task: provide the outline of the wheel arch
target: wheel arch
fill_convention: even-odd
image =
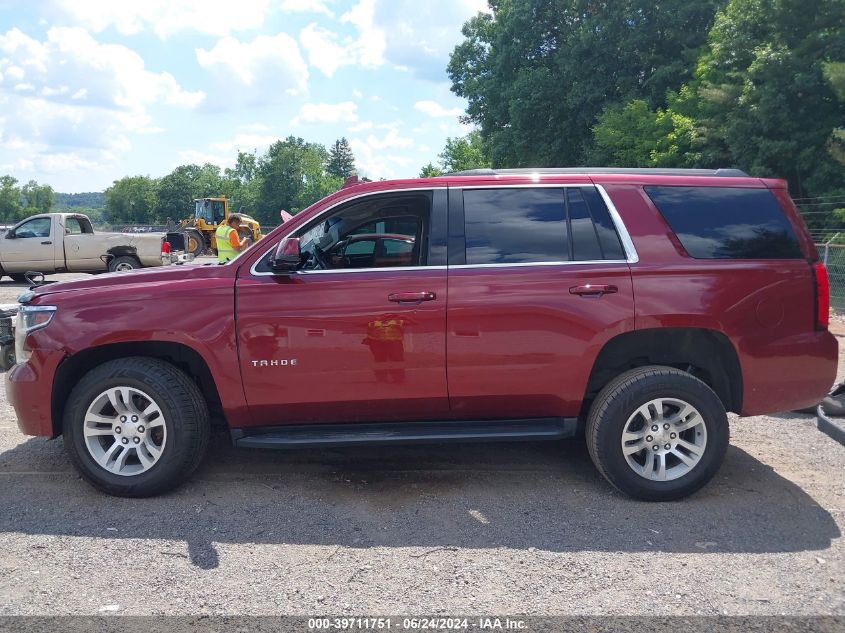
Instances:
[[[138,259],[137,248],[133,246],[127,245],[120,245],[111,248],[107,250],[107,254],[116,257],[126,256],[130,256]]]
[[[582,407],[582,418],[586,415],[592,402],[600,390],[616,376],[631,369],[648,365],[663,365],[677,368],[692,374],[707,384],[719,397],[727,411],[740,412],[742,407],[743,393],[742,373],[737,352],[728,337],[719,331],[701,328],[655,328],[627,332],[610,339],[603,347],[595,359],[588,382]]]
[[[88,348],[65,358],[57,368],[53,383],[51,409],[53,436],[61,435],[63,412],[71,391],[84,375],[97,366],[110,360],[135,356],[155,358],[170,363],[187,374],[198,386],[206,401],[213,426],[227,426],[227,422],[216,383],[208,365],[199,352],[189,346],[180,343],[160,341],[133,342],[109,344]]]

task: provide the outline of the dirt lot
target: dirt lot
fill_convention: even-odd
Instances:
[[[287,452],[236,451],[220,436],[191,483],[164,497],[144,500],[112,499],[93,491],[71,470],[59,441],[28,438],[17,432],[14,413],[0,391],[0,614],[405,614],[802,614],[845,614],[845,448],[816,430],[810,416],[791,414],[732,420],[732,445],[720,474],[707,488],[684,502],[647,505],[615,494],[593,469],[583,443],[466,445]],[[0,303],[11,302],[22,287],[0,281]]]

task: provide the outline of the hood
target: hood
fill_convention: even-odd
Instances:
[[[49,283],[31,288],[34,294],[33,299],[53,294],[105,288],[118,285],[123,286],[143,284],[163,284],[177,282],[181,282],[192,279],[203,279],[227,277],[234,277],[235,269],[231,266],[211,265],[170,266],[132,271],[92,275],[79,279],[54,283]]]

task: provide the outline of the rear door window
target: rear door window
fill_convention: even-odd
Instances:
[[[715,187],[697,187],[649,186],[644,189],[690,256],[694,258],[712,259],[799,259],[803,257],[794,231],[773,194],[767,189]]]
[[[555,188],[501,188],[497,189],[471,189],[463,191],[466,238],[466,263],[471,265],[490,264],[566,261],[570,259],[565,204],[563,190]]]
[[[621,243],[608,211],[595,187],[561,187],[529,188],[512,187],[491,189],[465,189],[463,193],[467,265],[616,260],[626,259]]]

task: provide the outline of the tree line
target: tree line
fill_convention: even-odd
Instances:
[[[490,0],[492,14],[479,14],[463,26],[464,39],[452,53],[448,67],[453,92],[469,101],[463,121],[478,126],[478,135],[464,144],[479,149],[471,166],[518,167],[522,166],[737,167],[755,176],[786,178],[793,196],[802,199],[845,199],[845,3],[840,0],[685,0],[600,2],[592,0]]]
[[[39,185],[36,181],[31,180],[22,186],[18,186],[18,180],[10,175],[0,176],[0,223],[11,224],[31,215],[46,212],[52,208],[55,193],[50,185]]]
[[[320,144],[307,142],[301,138],[290,136],[274,143],[261,155],[238,151],[235,167],[223,169],[210,163],[202,165],[191,164],[179,166],[163,177],[129,176],[117,180],[105,192],[104,219],[112,224],[158,224],[170,219],[177,221],[192,215],[194,198],[226,196],[230,199],[230,209],[251,215],[264,225],[279,224],[279,212],[282,208],[294,214],[323,197],[339,189],[346,178],[356,173],[354,156],[346,139],[342,137],[328,148]]]

